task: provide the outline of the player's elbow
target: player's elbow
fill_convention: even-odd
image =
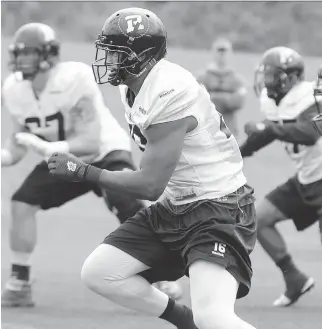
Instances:
[[[154,179],[148,182],[147,181],[146,188],[147,200],[151,201],[155,201],[159,199],[159,198],[163,193],[165,189],[167,183],[164,182],[154,178]]]
[[[157,186],[150,186],[147,190],[147,200],[152,201],[157,201],[162,194],[164,190],[165,189]]]

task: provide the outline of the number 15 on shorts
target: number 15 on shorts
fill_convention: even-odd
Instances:
[[[224,257],[224,256],[226,249],[226,244],[224,243],[220,243],[216,242],[214,245],[214,249],[212,250],[212,254],[222,257]]]

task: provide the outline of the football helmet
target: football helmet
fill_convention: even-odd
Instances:
[[[95,60],[92,65],[93,70],[96,81],[99,84],[109,83],[116,86],[129,79],[140,76],[147,68],[150,64],[152,66],[166,55],[167,44],[167,40],[165,28],[161,20],[153,13],[145,9],[137,8],[127,8],[116,12],[109,17],[105,22],[101,32],[95,42],[96,48],[96,53]]]
[[[322,136],[322,67],[321,67],[318,73],[317,78],[316,85],[314,89],[314,94],[315,102],[317,107],[318,115],[316,115],[313,119],[313,123],[315,127]]]
[[[24,76],[31,77],[35,75],[39,71],[48,70],[53,64],[51,60],[53,56],[59,56],[60,44],[56,38],[54,30],[47,25],[40,23],[30,23],[22,26],[15,32],[13,43],[9,45],[10,60],[9,64],[11,71],[20,71]],[[34,56],[27,56],[32,53]]]
[[[296,83],[304,78],[304,62],[302,58],[295,50],[285,47],[274,47],[265,52],[257,69],[255,72],[255,77],[254,88],[257,95],[260,95],[263,88],[267,88],[267,96],[277,101],[281,100]],[[293,79],[295,75],[298,79]]]

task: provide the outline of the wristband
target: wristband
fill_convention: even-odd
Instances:
[[[102,169],[96,167],[91,165],[87,165],[84,174],[84,180],[88,181],[89,182],[97,184],[99,181],[99,179],[103,171]]]

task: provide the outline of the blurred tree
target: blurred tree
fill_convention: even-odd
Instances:
[[[254,52],[261,52],[270,47],[280,45],[288,45],[307,55],[322,55],[322,35],[321,31],[322,11],[322,2],[173,2],[169,1],[153,2],[145,1],[139,2],[126,2],[1,2],[2,18],[1,23],[3,36],[11,36],[18,27],[25,23],[32,21],[37,21],[49,24],[56,29],[62,39],[68,39],[93,42],[106,18],[116,10],[128,7],[144,7],[153,11],[163,20],[167,28],[170,45],[179,47],[200,48],[209,48],[214,38],[220,34],[224,34],[233,40],[235,50]]]

